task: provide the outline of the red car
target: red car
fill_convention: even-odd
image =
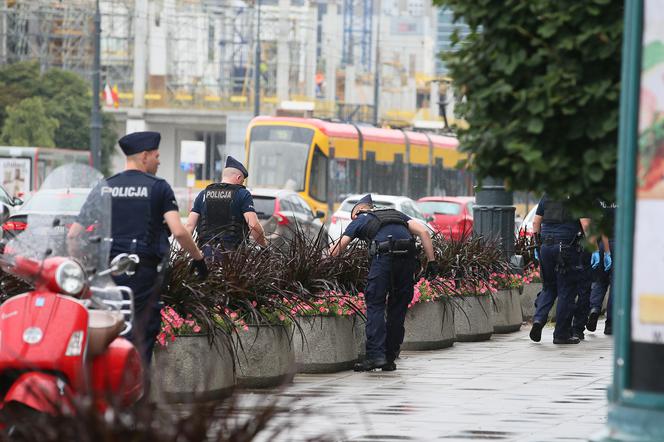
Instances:
[[[475,202],[475,197],[422,197],[417,202],[418,206],[425,215],[431,219],[430,223],[435,230],[448,238],[459,239],[466,235],[472,234],[473,228],[473,206]]]

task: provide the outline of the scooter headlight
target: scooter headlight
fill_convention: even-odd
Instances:
[[[74,261],[68,260],[59,265],[55,275],[56,283],[65,294],[74,295],[80,294],[84,289],[86,280],[85,273],[81,265]]]

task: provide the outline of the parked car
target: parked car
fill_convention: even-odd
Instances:
[[[519,226],[517,233],[522,236],[531,236],[533,233],[533,222],[536,212],[538,205],[536,204],[528,213]]]
[[[281,244],[292,238],[295,231],[299,229],[310,239],[320,241],[319,247],[327,247],[328,237],[327,231],[321,220],[325,215],[321,210],[314,213],[306,201],[295,192],[289,190],[279,189],[258,188],[251,190],[255,209],[260,222],[264,229],[268,241],[277,245]]]
[[[31,195],[21,207],[2,224],[3,239],[11,240],[31,226],[30,241],[40,241],[42,237],[40,233],[43,229],[43,240],[52,242],[50,247],[54,254],[67,254],[65,237],[69,227],[76,219],[91,189],[87,188],[67,188],[65,189],[43,189]],[[53,225],[54,215],[57,215],[62,235],[56,238],[52,235],[56,230]],[[87,226],[87,232],[94,232],[94,226]]]
[[[433,233],[433,229],[428,223],[425,216],[421,212],[413,200],[408,197],[376,194],[372,194],[374,205],[380,208],[393,208],[400,211],[423,224]],[[351,221],[351,211],[353,207],[365,194],[355,194],[347,196],[330,219],[329,232],[330,238],[334,241],[341,237],[345,229]]]
[[[447,238],[458,239],[472,234],[473,228],[473,208],[475,201],[475,197],[426,197],[418,199],[417,203],[419,208],[427,217],[432,218],[431,224],[435,230]]]

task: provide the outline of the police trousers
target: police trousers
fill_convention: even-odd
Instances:
[[[591,256],[589,252],[582,250],[580,253],[579,276],[579,280],[577,284],[577,293],[576,304],[573,316],[572,326],[573,334],[579,336],[583,335],[590,311],[590,304],[591,288],[594,276],[598,269],[592,269],[590,264]]]
[[[162,280],[155,264],[139,264],[133,276],[123,275],[113,277],[116,284],[130,287],[134,294],[134,319],[131,332],[126,336],[137,348],[142,357],[145,366],[149,368],[156,338],[161,328],[161,292]]]
[[[549,312],[557,298],[556,322],[554,333],[554,339],[566,339],[572,336],[572,317],[575,311],[575,299],[578,292],[578,287],[581,276],[580,261],[580,252],[576,246],[570,246],[571,238],[554,237],[547,239],[541,247],[540,258],[543,288],[536,301],[536,311],[532,321],[542,323],[547,323]]]
[[[384,357],[389,361],[396,359],[405,334],[404,324],[408,305],[412,300],[414,292],[414,273],[417,262],[411,255],[397,256],[384,254],[374,256],[371,261],[365,293],[365,298],[367,311],[366,334],[366,354],[368,359],[378,359]]]

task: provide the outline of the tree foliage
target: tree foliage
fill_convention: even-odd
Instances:
[[[472,154],[470,166],[480,179],[487,177],[503,178],[511,189],[547,192],[556,197],[569,196],[589,206],[597,198],[613,201],[615,190],[623,2],[618,0],[559,1],[537,0],[524,1],[518,0],[434,0],[437,5],[451,7],[456,18],[469,25],[470,33],[461,39],[457,33],[453,38],[454,50],[442,55],[449,67],[456,86],[467,98],[457,109],[469,123],[469,129],[460,132],[461,149]]]
[[[8,106],[6,110],[8,116],[5,118],[0,137],[0,141],[4,144],[18,146],[32,146],[55,147],[54,136],[59,124],[58,120],[47,115],[43,101],[40,97],[27,98],[12,106]]]
[[[20,62],[0,67],[0,127],[5,128],[9,119],[8,113],[10,108],[17,105],[27,98],[40,98],[46,119],[57,121],[56,127],[50,137],[53,141],[46,143],[44,138],[38,138],[39,142],[27,142],[23,137],[3,138],[3,142],[15,145],[68,148],[80,150],[90,150],[90,116],[92,101],[90,86],[87,81],[75,73],[59,69],[51,69],[41,74],[37,62]],[[102,114],[102,167],[105,173],[110,165],[110,159],[116,140],[116,134],[113,117],[109,114]],[[14,120],[7,130],[19,134],[44,131],[36,121],[36,118]]]

